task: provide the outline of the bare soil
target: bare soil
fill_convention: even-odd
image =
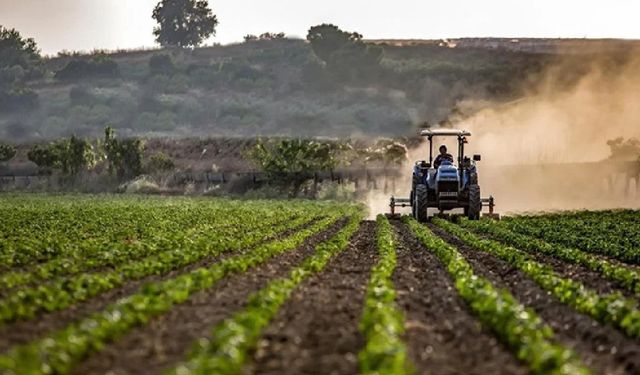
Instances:
[[[365,345],[364,339],[358,329],[371,270],[378,258],[375,242],[376,228],[375,222],[365,221],[352,239],[349,247],[332,259],[323,271],[302,283],[295,291],[266,330],[250,365],[245,368],[244,374],[354,374],[358,372],[357,354]]]
[[[588,366],[596,373],[603,374],[640,374],[640,342],[627,337],[612,326],[601,324],[590,317],[575,311],[569,306],[562,303],[540,287],[523,272],[503,261],[485,252],[468,246],[455,237],[430,224],[431,229],[448,242],[457,247],[473,267],[476,273],[488,279],[497,286],[508,289],[520,302],[534,310],[554,330],[556,339],[563,344],[574,349],[584,362]]]
[[[137,280],[133,280],[120,287],[107,291],[85,301],[79,302],[65,309],[52,312],[42,313],[33,319],[18,321],[4,325],[0,325],[0,352],[7,350],[10,346],[23,344],[42,337],[50,333],[63,328],[74,322],[87,317],[102,310],[109,305],[124,297],[136,292],[144,284],[166,280],[202,267],[208,267],[227,257],[242,254],[250,251],[255,247],[250,247],[224,253],[218,256],[207,257],[190,265],[176,269],[162,275],[153,275]],[[296,228],[291,228],[267,239],[263,243],[290,235],[296,231],[312,224],[315,220]]]
[[[438,259],[422,245],[404,224],[394,223],[400,242],[398,250],[398,262],[394,280],[398,295],[397,300],[399,305],[405,313],[405,338],[411,359],[416,366],[417,374],[526,374],[529,370],[518,362],[517,358],[490,333],[483,329],[463,300],[459,297],[452,280]]]
[[[94,354],[74,369],[75,374],[116,374],[160,373],[185,358],[193,344],[199,339],[208,337],[213,327],[244,307],[250,295],[262,288],[271,280],[285,275],[290,269],[299,264],[307,257],[312,254],[316,245],[327,239],[344,226],[345,220],[341,220],[326,231],[311,237],[298,249],[280,254],[267,262],[247,272],[230,276],[222,280],[210,289],[197,293],[182,304],[173,307],[169,312],[150,321],[147,325],[133,329],[123,337],[107,346],[100,352]]]

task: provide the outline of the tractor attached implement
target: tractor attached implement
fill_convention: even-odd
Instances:
[[[481,159],[481,155],[474,155],[470,158],[464,154],[464,147],[471,133],[463,130],[445,129],[427,129],[420,133],[429,140],[429,161],[422,160],[415,162],[412,178],[412,186],[409,198],[401,198],[391,197],[390,204],[391,215],[395,216],[395,207],[411,207],[412,215],[415,219],[421,222],[427,221],[429,208],[435,208],[441,215],[444,211],[462,208],[465,216],[472,220],[480,219],[483,207],[489,207],[489,212],[481,216],[499,219],[499,215],[494,212],[495,202],[492,196],[485,198],[481,198],[476,165]],[[434,137],[456,137],[458,145],[457,165],[454,164],[453,157],[446,153],[437,158],[434,166],[433,147]]]

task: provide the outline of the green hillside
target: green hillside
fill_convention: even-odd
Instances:
[[[45,60],[41,76],[27,81],[25,91],[37,96],[35,102],[2,110],[0,114],[0,135],[7,140],[48,139],[75,134],[81,136],[100,136],[106,125],[111,125],[122,135],[165,136],[239,136],[256,135],[347,136],[363,134],[400,135],[409,133],[421,122],[437,123],[447,118],[458,100],[466,98],[507,99],[516,96],[524,77],[540,71],[550,55],[474,48],[458,49],[435,45],[394,46],[382,43],[383,57],[374,67],[364,67],[354,64],[329,71],[304,40],[277,39],[253,41],[235,45],[198,48],[191,50],[160,50],[122,51],[113,53],[67,54]]]
[[[66,136],[101,136],[105,126],[112,126],[122,136],[168,137],[197,137],[277,135],[345,137],[366,135],[383,136],[402,136],[412,134],[419,124],[445,122],[453,114],[460,115],[460,101],[510,101],[530,92],[547,67],[561,60],[566,63],[560,84],[570,83],[589,69],[590,61],[605,56],[615,64],[623,58],[635,41],[602,41],[541,39],[513,40],[485,38],[438,41],[359,41],[331,54],[333,60],[320,58],[307,40],[285,38],[276,34],[268,34],[270,38],[253,40],[238,44],[190,49],[164,49],[82,53],[65,53],[43,59],[36,69],[26,70],[18,66],[5,68],[2,73],[21,83],[3,93],[4,105],[0,105],[0,137],[8,141],[51,139]]]

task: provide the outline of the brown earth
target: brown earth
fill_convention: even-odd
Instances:
[[[375,222],[365,221],[358,232],[354,235],[348,248],[331,260],[323,271],[302,283],[293,293],[290,299],[286,302],[265,332],[254,355],[252,363],[245,368],[244,374],[355,374],[358,370],[357,354],[366,344],[358,329],[371,269],[377,261],[377,251],[375,243],[376,227]]]
[[[247,272],[226,277],[211,288],[196,294],[182,304],[173,307],[169,312],[150,321],[147,325],[133,329],[123,337],[104,348],[101,352],[94,354],[74,369],[74,374],[105,374],[158,373],[184,359],[197,339],[208,337],[212,328],[245,306],[249,296],[265,286],[269,281],[286,275],[289,270],[299,264],[307,257],[313,253],[316,245],[327,239],[344,226],[345,220],[341,220],[327,230],[309,238],[296,250],[283,253]]]
[[[100,311],[116,301],[133,293],[145,284],[166,280],[202,267],[208,267],[222,259],[251,251],[254,247],[224,253],[218,256],[207,257],[189,265],[171,271],[163,275],[153,275],[137,280],[133,280],[122,286],[105,292],[86,300],[75,304],[62,310],[39,314],[36,318],[9,323],[0,327],[0,352],[7,350],[10,346],[23,344],[36,339],[63,328],[70,324]],[[296,228],[290,228],[261,242],[262,243],[287,236],[302,228],[311,225],[320,218],[317,218]]]
[[[525,374],[529,371],[517,361],[508,349],[498,342],[492,334],[484,330],[458,295],[453,282],[438,259],[420,243],[404,224],[394,223],[400,240],[397,268],[393,278],[398,294],[398,304],[405,313],[405,338],[411,359],[416,366],[417,374]]]
[[[375,243],[376,223],[365,220],[351,240],[349,247],[332,259],[324,270],[303,282],[292,294],[266,329],[243,372],[247,374],[353,374],[358,372],[358,354],[366,344],[358,328],[371,269],[379,259]],[[392,278],[397,291],[397,306],[405,315],[404,341],[417,374],[528,374],[528,367],[517,360],[512,351],[497,340],[493,334],[482,326],[458,294],[452,280],[438,259],[422,245],[404,224],[394,221],[393,228],[398,238],[397,267]],[[197,339],[209,337],[213,327],[244,308],[250,295],[276,278],[281,277],[312,254],[316,245],[338,231],[346,223],[344,218],[324,232],[310,238],[298,249],[279,255],[247,272],[226,277],[211,288],[201,292],[145,325],[133,329],[88,358],[74,369],[75,374],[144,374],[161,373],[185,359]],[[479,276],[486,277],[497,287],[509,290],[522,304],[533,309],[555,331],[555,341],[574,349],[586,365],[599,374],[640,374],[640,341],[629,338],[613,326],[602,324],[558,301],[522,272],[496,257],[468,246],[452,235],[430,224],[429,228],[460,251]],[[29,321],[13,323],[0,328],[0,351],[35,339],[88,315],[133,292],[143,283],[173,277],[195,267],[210,265],[220,258],[211,258],[168,274],[136,281],[59,312],[45,314]],[[579,280],[599,292],[617,291],[617,286],[580,266],[570,265],[551,257],[536,255],[536,259],[551,266],[563,276]],[[275,237],[284,236],[301,228],[293,228]],[[244,248],[240,253],[252,251]]]
[[[523,272],[503,261],[489,254],[466,245],[457,238],[434,226],[429,225],[434,232],[453,245],[462,253],[478,275],[485,277],[498,287],[508,289],[522,304],[533,309],[554,330],[556,339],[563,344],[574,349],[586,365],[590,367],[595,373],[604,374],[640,374],[640,342],[627,337],[610,325],[603,325],[588,316],[579,313],[561,302],[540,287]]]

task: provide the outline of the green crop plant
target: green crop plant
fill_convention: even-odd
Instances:
[[[454,281],[458,293],[484,325],[495,333],[500,340],[509,347],[513,349],[518,359],[527,363],[533,374],[586,374],[590,371],[580,362],[573,351],[554,342],[554,334],[551,328],[532,310],[526,308],[521,304],[506,290],[497,289],[486,279],[475,275],[471,266],[456,249],[435,235],[426,227],[411,219],[405,219],[410,228],[427,249],[433,252],[443,264]]]
[[[618,293],[606,294],[600,294],[593,290],[587,288],[581,283],[572,279],[562,278],[549,267],[534,260],[518,249],[504,245],[496,241],[481,239],[464,228],[441,219],[434,219],[435,224],[470,245],[476,248],[491,254],[519,269],[532,279],[545,290],[549,292],[559,300],[571,306],[577,311],[590,316],[597,321],[614,325],[627,335],[636,338],[640,338],[640,312],[637,308],[636,301],[626,298]]]

